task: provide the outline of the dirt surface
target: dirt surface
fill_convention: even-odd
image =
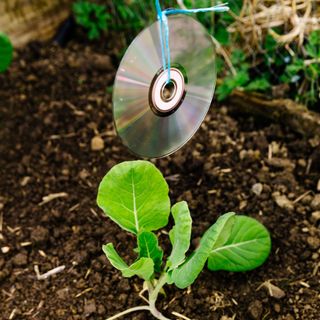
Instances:
[[[115,134],[112,121],[110,86],[113,81],[115,70],[110,59],[95,55],[95,50],[72,43],[65,49],[44,45],[32,44],[18,54],[10,72],[0,76],[0,266],[0,319],[96,319],[104,319],[126,308],[145,303],[137,296],[142,287],[142,281],[136,278],[125,279],[108,263],[101,250],[102,243],[113,242],[125,260],[133,259],[134,238],[121,230],[101,213],[95,202],[98,183],[106,172],[117,163],[135,158],[123,146]],[[320,244],[319,230],[320,192],[320,141],[316,138],[307,140],[276,124],[227,114],[226,109],[212,107],[201,128],[196,135],[182,150],[167,158],[155,161],[170,185],[172,201],[187,200],[192,212],[194,245],[205,230],[222,213],[231,211],[255,217],[269,228],[273,241],[272,253],[266,264],[254,271],[246,273],[209,272],[205,270],[191,288],[182,291],[167,285],[166,294],[159,303],[159,308],[169,317],[172,311],[183,313],[191,319],[204,320],[253,319],[318,320],[320,312],[319,292]],[[37,280],[36,269],[42,274],[58,266],[65,266],[64,270],[44,280]],[[124,319],[153,319],[149,314],[143,312],[128,316]],[[167,253],[169,248],[165,233],[159,233]]]

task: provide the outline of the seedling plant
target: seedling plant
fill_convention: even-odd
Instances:
[[[237,215],[232,212],[222,215],[203,235],[197,248],[189,255],[191,238],[192,220],[186,201],[178,202],[171,207],[168,186],[160,171],[151,163],[146,161],[132,161],[121,163],[113,167],[102,180],[98,189],[97,203],[106,215],[126,231],[135,235],[137,239],[136,260],[129,266],[120,256],[111,242],[103,246],[103,251],[112,265],[122,272],[123,277],[130,277],[137,276],[144,280],[142,293],[147,292],[147,298],[141,295],[148,304],[130,308],[107,319],[112,320],[136,311],[147,310],[156,318],[162,320],[170,320],[155,307],[157,300],[165,285],[174,285],[182,290],[193,284],[207,263],[208,269],[212,271],[223,270],[237,272],[251,270],[261,265],[267,258],[270,252],[271,242],[269,233],[265,227],[253,218]],[[164,254],[163,249],[159,246],[158,235],[155,231],[167,226],[170,212],[174,221],[174,225],[169,233],[172,249],[165,261],[163,261]]]

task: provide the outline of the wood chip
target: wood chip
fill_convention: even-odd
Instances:
[[[47,257],[46,253],[42,250],[38,250],[39,254],[43,257],[46,258]]]
[[[270,280],[268,280],[261,284],[257,289],[258,290],[259,290],[263,287],[267,289],[270,296],[276,298],[276,299],[280,299],[284,297],[286,295],[284,291],[280,288],[271,283]]]
[[[56,193],[50,194],[46,196],[42,197],[42,202],[41,202],[37,205],[42,206],[47,203],[58,198],[68,197],[68,194],[64,192],[59,192],[61,193]]]
[[[47,272],[43,274],[40,274],[38,265],[35,265],[34,268],[35,274],[36,272],[37,280],[45,280],[54,275],[61,272],[65,269],[65,266],[63,265],[50,270]]]
[[[309,194],[313,191],[310,190],[301,195],[293,201],[294,204],[297,203],[307,196]]]
[[[13,319],[16,313],[17,309],[15,308],[14,308],[11,313],[9,317],[9,320]]]
[[[307,288],[310,288],[310,285],[307,283],[303,281],[298,282],[303,286]]]
[[[88,288],[84,290],[75,296],[77,298],[88,292],[92,291],[94,289],[92,288]]]
[[[191,319],[177,312],[173,311],[172,314],[180,319],[188,320],[192,320]]]
[[[28,184],[31,179],[31,177],[29,176],[25,176],[25,177],[21,179],[20,184],[20,186],[24,187]]]
[[[31,242],[23,242],[19,244],[23,247],[29,246],[33,243]]]

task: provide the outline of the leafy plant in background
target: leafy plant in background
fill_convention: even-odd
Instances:
[[[287,65],[284,73],[281,77],[281,80],[294,86],[298,89],[298,94],[297,99],[307,104],[315,104],[319,100],[320,96],[320,30],[314,30],[310,35],[306,44],[304,58],[300,57],[296,55],[292,58],[291,63]]]
[[[73,4],[73,12],[77,23],[87,29],[88,33],[88,37],[90,40],[99,39],[102,32],[108,29],[108,23],[111,19],[111,17],[107,10],[106,6],[93,3],[86,1],[78,1]]]
[[[100,183],[97,200],[99,207],[103,209],[107,216],[125,230],[135,235],[137,239],[136,260],[130,265],[121,258],[112,243],[104,245],[103,250],[112,265],[122,272],[123,277],[138,276],[144,280],[144,290],[140,294],[147,303],[146,305],[134,307],[109,318],[111,320],[135,311],[146,310],[158,319],[169,320],[157,310],[156,303],[159,293],[163,292],[163,285],[172,283],[182,290],[191,285],[199,275],[207,262],[208,268],[213,271],[220,270],[235,271],[245,271],[253,269],[261,265],[269,255],[271,244],[269,233],[264,226],[254,219],[246,216],[238,216],[233,213],[227,213],[221,216],[203,235],[197,248],[190,254],[186,255],[190,250],[192,220],[186,201],[178,202],[170,208],[169,190],[166,182],[159,170],[152,163],[145,161],[133,161],[120,163],[110,170]],[[170,213],[171,213],[175,224],[169,233],[172,250],[165,262],[163,262],[163,250],[159,245],[158,236],[154,232],[167,225]],[[147,299],[141,294],[145,292],[149,293]],[[125,242],[122,246],[127,247]]]
[[[5,72],[9,67],[12,61],[13,57],[13,47],[11,42],[8,36],[1,32],[0,33],[0,73]]]
[[[217,97],[220,101],[225,99],[237,88],[247,91],[259,91],[271,96],[273,92],[280,92],[280,97],[288,97],[306,104],[311,107],[316,107],[320,99],[319,94],[320,81],[319,76],[319,30],[313,31],[310,35],[306,35],[303,45],[298,46],[293,42],[288,44],[277,41],[271,34],[281,34],[286,29],[282,26],[271,27],[263,32],[259,38],[258,49],[252,49],[244,48],[242,30],[228,31],[228,27],[241,19],[237,19],[241,13],[242,8],[249,5],[242,0],[232,0],[228,2],[231,13],[209,14],[200,13],[196,16],[206,27],[217,43],[221,48],[217,59],[219,83],[217,90]],[[127,44],[133,39],[140,30],[156,20],[156,14],[153,1],[139,0],[118,0],[107,2],[105,6],[83,1],[79,1],[74,4],[74,12],[77,22],[86,28],[90,39],[98,38],[103,30],[122,31]],[[207,7],[216,4],[209,0],[162,0],[163,8],[183,6],[188,8],[197,7]],[[271,1],[270,5],[277,4]],[[259,28],[258,24],[253,28]],[[268,3],[265,8],[269,7]]]

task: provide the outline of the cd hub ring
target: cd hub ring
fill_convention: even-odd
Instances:
[[[152,81],[149,92],[149,100],[152,111],[156,114],[160,116],[166,116],[171,114],[177,110],[181,105],[184,99],[186,93],[185,88],[185,80],[184,76],[180,70],[176,68],[170,68],[170,76],[171,80],[170,83],[167,83],[168,73],[167,75],[168,70],[158,72]]]

